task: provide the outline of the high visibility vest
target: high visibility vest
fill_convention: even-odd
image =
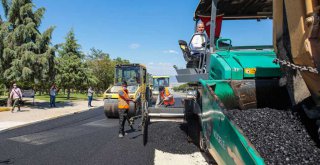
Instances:
[[[125,90],[121,89],[120,91],[119,89],[118,105],[118,108],[121,109],[129,109],[129,101],[125,101],[129,99],[130,99],[128,94]],[[120,93],[121,92],[123,92],[123,96],[121,98]]]
[[[168,87],[165,87],[165,91],[162,91],[161,94],[160,93],[162,99],[166,99],[164,98],[167,97],[171,95]],[[176,102],[175,101],[173,97],[170,97],[169,100],[164,100],[164,102],[162,102],[166,105],[172,105]]]
[[[169,88],[167,87],[165,87],[165,92],[166,96],[169,96],[170,95]]]

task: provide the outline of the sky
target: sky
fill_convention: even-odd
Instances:
[[[110,55],[113,59],[119,57],[130,60],[133,63],[141,63],[146,65],[149,73],[156,75],[175,75],[176,73],[173,67],[174,64],[181,68],[185,66],[185,62],[178,44],[178,40],[184,40],[189,42],[194,31],[195,23],[193,20],[194,12],[198,4],[199,0],[89,0],[34,0],[35,8],[45,7],[46,11],[40,29],[42,31],[51,26],[55,26],[52,40],[52,44],[64,43],[66,35],[70,29],[74,30],[78,43],[82,46],[81,49],[84,53],[88,53],[92,47],[102,50]],[[272,44],[272,21],[269,20],[257,22],[255,19],[248,21],[225,21],[222,25],[222,38],[232,38],[233,45],[259,45]]]

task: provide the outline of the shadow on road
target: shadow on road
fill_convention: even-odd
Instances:
[[[29,102],[26,102],[22,105],[24,106],[31,107],[29,108],[45,109],[50,108],[50,103],[48,102],[35,102],[33,106],[33,104]],[[74,103],[70,102],[57,102],[56,105],[57,106],[53,108],[58,108],[71,107],[75,105]]]

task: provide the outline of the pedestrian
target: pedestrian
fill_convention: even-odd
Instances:
[[[56,97],[58,90],[56,86],[54,85],[56,84],[53,84],[50,89],[49,96],[50,94],[50,107],[56,107],[55,102]]]
[[[130,99],[127,88],[127,82],[125,81],[122,82],[122,86],[121,88],[118,92],[119,96],[118,99],[119,123],[119,138],[123,138],[126,133],[125,134],[124,129],[125,121],[128,120],[129,102],[131,101],[135,102],[131,99]]]
[[[91,85],[88,90],[88,107],[92,107],[92,103],[91,105],[93,99],[93,95],[94,91],[93,92]]]
[[[22,100],[22,93],[20,89],[21,88],[18,88],[16,83],[14,83],[13,86],[12,91],[11,89],[10,97],[13,101],[13,104],[11,112],[13,113],[14,112],[14,108],[17,106],[18,107],[18,111],[21,111],[20,107],[20,103]]]

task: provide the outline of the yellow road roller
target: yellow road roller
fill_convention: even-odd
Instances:
[[[136,103],[130,102],[129,115],[129,116],[133,116],[137,115],[141,112],[140,108],[141,106],[141,102],[144,102],[146,97],[146,79],[147,71],[145,66],[141,64],[124,64],[120,65],[116,65],[115,69],[114,84],[107,89],[104,93],[104,109],[106,117],[111,118],[117,118],[119,117],[118,108],[118,92],[121,88],[121,85],[124,80],[128,83],[128,87],[127,88],[129,93],[129,97],[136,100]]]

